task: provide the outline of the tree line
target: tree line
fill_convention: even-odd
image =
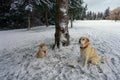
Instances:
[[[30,29],[33,26],[46,25],[46,26],[50,25],[54,25],[56,20],[55,18],[56,14],[56,6],[57,0],[1,0],[0,3],[1,4],[0,7],[0,29],[11,29],[26,28]],[[85,7],[85,6],[81,5],[84,3],[83,0],[68,0],[68,11],[69,19],[71,20],[71,24],[74,19],[81,19],[82,17],[82,12],[86,12],[82,10],[86,10]]]
[[[48,26],[51,25],[55,25],[56,18],[55,20],[56,12],[56,1],[58,0],[0,0],[0,29],[13,29],[24,28],[28,28],[28,31],[31,27],[36,26],[44,25]],[[73,26],[73,22],[75,19],[78,20],[104,20],[108,19],[115,20],[119,20],[118,15],[119,17],[119,9],[116,9],[112,11],[111,12],[109,6],[104,12],[100,12],[96,13],[91,11],[87,11],[88,6],[87,5],[83,6],[84,1],[82,0],[68,0],[68,14],[71,25],[72,28]]]
[[[85,16],[84,19],[87,20],[109,20],[110,12],[110,8],[108,7],[104,12],[100,12],[96,13],[91,11],[87,11],[84,15]]]

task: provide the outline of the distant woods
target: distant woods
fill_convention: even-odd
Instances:
[[[88,11],[82,15],[84,15],[83,19],[84,18],[83,20],[116,20],[114,21],[120,20],[120,7],[113,9],[115,10],[110,10],[109,6],[107,9],[106,8],[103,12],[99,12],[97,13],[90,11]]]
[[[108,7],[105,11],[101,12],[97,12],[97,13],[90,11],[86,12],[85,17],[84,19],[89,20],[109,20],[110,12],[110,8]]]
[[[120,20],[120,7],[117,8],[111,11],[110,16],[110,20],[116,20],[114,21]]]
[[[31,27],[36,26],[45,25],[47,28],[50,25],[55,25],[55,21],[56,21],[55,17],[56,13],[56,1],[58,0],[0,0],[0,29],[13,29],[24,28],[28,28],[28,31]],[[86,6],[84,2],[83,0],[68,0],[68,17],[71,24],[71,27],[73,27],[73,21],[76,20],[101,20],[105,19],[119,20],[120,12],[117,8],[117,10],[110,11],[110,8],[105,9],[105,11],[101,13],[101,12],[96,13],[91,11],[87,11],[88,7],[86,3]],[[84,5],[82,4],[84,3]]]

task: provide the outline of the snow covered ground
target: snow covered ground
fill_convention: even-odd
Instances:
[[[118,20],[117,22],[113,21],[104,21],[100,20],[102,21],[74,21],[74,27],[69,29],[70,34],[71,38],[71,42],[70,46],[66,47],[62,47],[61,49],[52,50],[51,48],[54,42],[54,35],[55,29],[54,31],[54,26],[47,27],[43,26],[36,27],[29,31],[25,29],[21,29],[4,31],[0,31],[0,80],[120,80],[120,29],[120,23]],[[85,36],[89,37],[90,40],[100,57],[104,56],[107,58],[107,62],[103,64],[102,63],[98,66],[90,65],[86,71],[82,66],[82,62],[79,62],[79,57],[80,53],[78,41],[81,36]],[[48,46],[49,50],[47,51],[49,52],[48,57],[40,59],[35,59],[35,55],[39,47],[39,44],[43,42],[45,42]]]

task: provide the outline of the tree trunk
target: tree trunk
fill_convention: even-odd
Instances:
[[[73,16],[71,16],[70,20],[71,24],[71,28],[73,28]]]
[[[53,50],[57,44],[57,48],[60,48],[60,44],[61,42],[63,46],[68,46],[70,42],[69,43],[69,38],[68,23],[68,0],[55,0],[57,1],[56,6],[56,10],[57,8],[56,13],[56,20],[55,25],[56,23],[55,28],[55,44],[53,46]]]
[[[70,44],[69,37],[70,39],[68,28],[68,0],[59,0],[61,1],[60,4],[60,10],[59,8],[60,12],[60,23],[59,24],[61,28],[61,32],[60,30],[61,35],[60,40],[63,46],[68,46]]]
[[[45,11],[45,22],[47,28],[48,26],[48,13],[49,12]]]
[[[60,30],[59,21],[60,23],[59,19],[60,21],[59,17],[60,19],[59,13],[60,15],[59,6],[60,0],[56,0],[56,11],[55,24],[55,36],[54,34],[55,38],[55,42],[53,46],[53,50],[57,44],[57,48],[60,48]]]
[[[32,29],[31,28],[30,19],[30,13],[28,13],[28,30]]]

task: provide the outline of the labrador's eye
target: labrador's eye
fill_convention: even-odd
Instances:
[[[84,38],[83,40],[85,40]]]

